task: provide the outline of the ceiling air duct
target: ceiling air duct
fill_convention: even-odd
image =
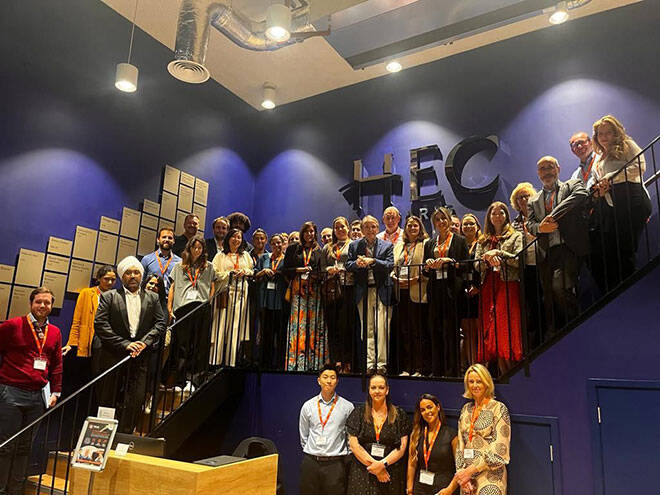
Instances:
[[[316,31],[309,21],[309,4],[305,1],[301,1],[291,10],[291,36],[288,40],[280,42],[270,40],[266,35],[267,21],[255,22],[242,15],[231,7],[231,0],[182,0],[178,19],[175,52],[175,59],[168,64],[167,68],[171,75],[182,81],[190,83],[204,83],[210,76],[208,69],[204,66],[210,33],[211,25],[239,46],[253,51],[270,51],[279,49],[313,36],[327,35],[330,31]],[[290,9],[290,2],[287,0],[286,4]]]

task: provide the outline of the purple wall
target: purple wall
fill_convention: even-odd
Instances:
[[[562,494],[594,494],[592,455],[591,423],[595,413],[587,397],[587,382],[588,378],[639,380],[659,380],[660,376],[656,363],[660,344],[660,334],[655,331],[657,317],[654,309],[659,287],[660,268],[657,268],[532,363],[530,378],[518,373],[509,383],[495,386],[497,397],[507,404],[512,414],[557,417],[559,425]],[[255,375],[249,376],[245,397],[234,420],[232,436],[225,439],[223,450],[229,452],[244,437],[255,435],[273,439],[281,453],[287,484],[287,493],[297,493],[298,471],[301,454],[298,432],[298,413],[303,402],[318,392],[315,376],[284,374],[263,374],[259,386]],[[390,383],[392,398],[397,405],[412,409],[418,396],[426,392],[438,395],[446,409],[459,409],[465,401],[462,397],[462,383],[432,382],[393,378]],[[363,402],[365,397],[358,378],[340,378],[339,393],[353,402]],[[512,463],[524,463],[525,459],[518,458],[512,451]]]

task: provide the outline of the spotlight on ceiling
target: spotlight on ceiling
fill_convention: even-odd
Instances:
[[[271,83],[265,83],[263,86],[263,99],[261,105],[264,109],[268,109],[269,110],[275,108],[276,105],[275,100],[275,86]]]
[[[266,35],[271,41],[282,42],[286,41],[290,38],[291,32],[291,10],[286,5],[280,4],[273,4],[268,7],[266,15]]]
[[[137,88],[138,72],[138,68],[131,64],[127,63],[118,63],[116,69],[116,74],[115,87],[124,92],[135,92]]]
[[[386,66],[386,70],[392,73],[394,73],[398,72],[402,70],[402,65],[397,61],[390,61]]]
[[[563,23],[568,20],[569,16],[567,5],[567,1],[561,1],[557,3],[557,4],[554,10],[550,15],[548,20],[551,24],[555,25]]]

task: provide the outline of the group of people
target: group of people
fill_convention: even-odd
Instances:
[[[456,429],[449,425],[440,400],[432,394],[422,394],[416,402],[412,424],[405,410],[393,404],[387,377],[377,372],[369,377],[366,402],[356,407],[349,401],[337,394],[338,372],[329,364],[323,366],[317,376],[321,392],[304,403],[299,415],[299,429],[303,455],[300,471],[300,495],[450,495],[454,494],[471,495],[494,493],[505,494],[507,487],[507,466],[510,456],[511,422],[507,407],[495,398],[494,383],[486,367],[480,364],[470,366],[464,376],[464,397],[470,400],[462,408]]]

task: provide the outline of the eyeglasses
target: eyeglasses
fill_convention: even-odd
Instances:
[[[588,138],[587,139],[577,140],[575,141],[570,143],[571,150],[572,149],[576,149],[579,147],[583,147],[587,145],[590,141]]]

